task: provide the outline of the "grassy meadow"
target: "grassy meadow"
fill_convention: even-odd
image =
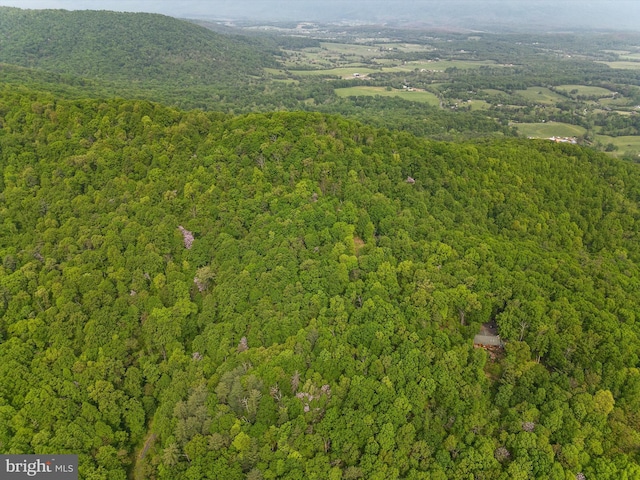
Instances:
[[[584,135],[586,131],[583,127],[559,122],[549,122],[545,123],[524,123],[514,124],[520,134],[526,137],[537,138],[549,138],[553,136],[560,137],[576,137]]]
[[[341,97],[362,96],[374,96],[397,97],[412,101],[426,103],[435,106],[439,105],[439,100],[437,96],[430,92],[422,91],[411,91],[395,89],[389,90],[383,87],[376,87],[358,86],[356,87],[340,88],[335,90],[336,94]]]

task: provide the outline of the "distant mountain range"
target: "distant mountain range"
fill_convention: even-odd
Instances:
[[[563,0],[559,1],[543,0],[453,0],[445,2],[432,0],[404,1],[369,0],[349,2],[330,0],[323,2],[284,2],[249,0],[242,3],[241,9],[227,1],[222,3],[229,8],[216,8],[217,12],[209,12],[202,7],[197,10],[188,11],[185,5],[178,13],[183,16],[192,16],[197,13],[213,17],[224,12],[229,16],[250,19],[311,19],[323,21],[367,21],[385,23],[397,23],[416,22],[432,26],[453,26],[475,29],[530,30],[538,31],[588,28],[593,29],[637,30],[640,16],[640,3],[626,0],[613,0],[609,1],[595,0],[589,1]],[[276,4],[286,3],[288,8],[275,8]]]
[[[640,16],[640,2],[629,0],[534,0],[452,0],[445,2],[434,0],[401,1],[359,0],[348,2],[329,0],[319,2],[308,0],[244,0],[240,2],[228,0],[209,2],[196,0],[173,2],[115,0],[105,4],[95,1],[58,0],[54,3],[46,0],[21,0],[12,4],[25,8],[107,9],[127,11],[146,11],[187,18],[228,19],[252,21],[299,20],[322,21],[357,21],[385,23],[419,22],[423,24],[483,29],[532,30],[539,31],[565,29],[571,30],[588,28],[593,29],[639,30],[637,20]]]

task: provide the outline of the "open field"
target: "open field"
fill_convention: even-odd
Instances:
[[[548,122],[546,123],[515,123],[513,124],[523,136],[535,138],[549,138],[553,136],[560,137],[576,137],[584,135],[586,131],[583,127],[559,122]]]
[[[597,62],[599,63],[603,63],[614,69],[625,69],[640,70],[640,61],[617,61],[613,62]]]
[[[376,47],[382,49],[386,51],[397,51],[405,53],[420,52],[425,52],[432,51],[435,49],[427,45],[414,44],[408,43],[383,43],[374,45]]]
[[[383,70],[363,67],[357,66],[359,67],[344,67],[328,69],[314,70],[290,70],[290,73],[294,75],[305,76],[331,76],[345,78],[345,77],[352,78],[356,72],[363,75],[379,72]]]
[[[570,95],[597,96],[601,98],[605,97],[609,97],[613,95],[613,92],[605,88],[595,86],[575,85],[561,85],[555,88],[566,93]],[[570,93],[574,91],[578,91],[575,93]]]
[[[625,97],[620,96],[615,98],[608,97],[610,98],[602,98],[598,100],[598,103],[603,106],[606,106],[614,108],[617,107],[634,107],[635,105],[632,99]]]
[[[529,101],[541,104],[552,105],[565,100],[563,96],[556,93],[544,87],[530,87],[525,90],[520,90],[516,91],[517,94]]]
[[[374,59],[376,65],[391,67],[395,66],[399,63],[397,59],[389,58],[375,58],[375,61]]]
[[[490,108],[491,104],[483,100],[472,100],[468,102],[471,106],[471,110],[486,110]]]
[[[496,89],[492,89],[488,88],[489,89],[482,89],[481,91],[489,95],[508,95],[505,91]],[[531,87],[534,88],[536,87]]]
[[[307,69],[311,68],[315,69],[326,68],[331,68],[340,63],[338,58],[328,58],[327,56],[317,52],[306,52],[303,54],[293,51],[290,52],[284,51],[290,56],[284,60],[284,64],[285,68],[292,69]]]
[[[405,53],[414,52],[424,52],[433,51],[432,47],[423,45],[406,43],[389,43],[363,44],[349,44],[343,43],[321,42],[321,46],[322,50],[330,53],[347,54],[355,54],[363,56],[377,56],[383,53],[401,52]],[[307,51],[308,49],[303,50]]]
[[[339,97],[361,96],[374,96],[397,97],[412,101],[426,103],[435,106],[439,106],[439,100],[437,96],[429,92],[423,91],[411,91],[394,89],[390,91],[383,87],[369,87],[364,86],[360,87],[339,88],[334,91]]]
[[[640,61],[640,53],[628,53],[623,55],[620,55],[619,59],[620,58],[621,60]]]
[[[321,48],[320,53],[328,54],[351,55],[356,55],[362,57],[374,57],[380,55],[380,49],[376,46],[356,44],[347,44],[339,43],[321,42]],[[310,49],[306,49],[302,51],[305,53]]]
[[[499,66],[495,61],[489,60],[476,61],[464,60],[441,60],[437,61],[417,61],[407,62],[406,66],[412,66],[411,70],[417,68],[423,69],[422,68],[429,70],[446,70],[447,68],[470,69],[479,68],[485,66]]]
[[[606,145],[610,143],[617,147],[617,151],[611,152],[616,156],[640,156],[640,136],[625,136],[613,137],[602,135],[596,135],[596,139],[604,145]]]
[[[306,69],[311,68],[321,69],[340,68],[347,64],[366,65],[372,62],[386,64],[392,67],[400,64],[400,60],[389,58],[395,53],[427,52],[432,51],[432,47],[415,44],[405,43],[352,44],[344,43],[321,42],[319,47],[312,47],[299,50],[282,50],[287,56],[285,63],[286,67],[294,70],[302,68]]]
[[[631,110],[615,110],[611,109],[605,110],[596,108],[593,111],[594,114],[601,114],[605,115],[613,113],[615,113],[622,116],[628,117],[634,114]],[[596,130],[597,132],[599,127],[595,127],[595,132]]]
[[[407,62],[403,64],[388,66],[383,66],[379,69],[375,69],[368,66],[341,67],[337,68],[310,70],[295,70],[295,68],[290,69],[291,73],[298,75],[341,76],[339,77],[351,76],[355,73],[366,74],[377,72],[382,72],[386,73],[395,72],[409,72],[417,70],[434,71],[444,71],[448,68],[469,69],[496,65],[491,61],[460,61],[452,60],[450,61],[421,61]]]

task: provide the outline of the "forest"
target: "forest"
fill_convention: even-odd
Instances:
[[[640,479],[640,165],[585,146],[519,138],[481,124],[474,133],[452,122],[449,129],[469,133],[467,140],[443,141],[410,130],[363,122],[334,112],[188,109],[147,99],[110,95],[108,80],[3,64],[0,103],[0,454],[78,454],[81,479],[498,479]],[[497,353],[474,347],[473,338],[486,322],[495,322],[505,347]],[[361,103],[385,118],[384,104],[401,100],[374,97]],[[435,112],[433,123],[454,119]]]

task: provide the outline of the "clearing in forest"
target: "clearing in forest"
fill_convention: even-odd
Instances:
[[[514,124],[520,134],[526,137],[535,138],[566,137],[579,137],[585,134],[586,130],[584,127],[558,122],[548,122],[544,123],[520,123]]]
[[[386,87],[377,87],[359,86],[357,87],[340,88],[334,90],[339,97],[370,96],[398,97],[412,101],[426,103],[435,106],[439,105],[439,100],[437,96],[430,92],[424,91],[414,91],[395,89],[388,90]]]

